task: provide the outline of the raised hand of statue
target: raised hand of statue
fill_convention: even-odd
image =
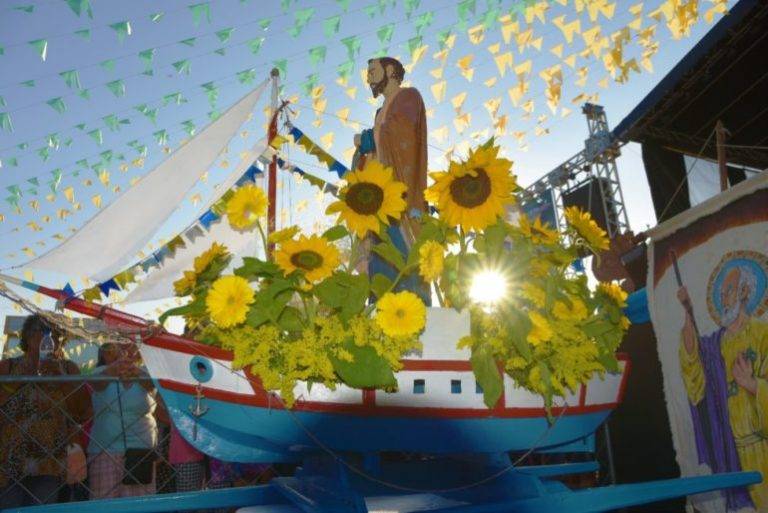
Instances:
[[[754,374],[751,362],[747,359],[743,353],[740,353],[739,355],[733,363],[732,372],[734,379],[738,385],[754,395],[756,394],[757,388],[757,381]]]
[[[361,134],[355,134],[353,138],[354,145],[355,147],[359,147],[361,144]]]

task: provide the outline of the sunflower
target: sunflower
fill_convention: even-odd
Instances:
[[[226,256],[228,252],[226,246],[214,242],[209,249],[194,259],[194,273],[198,274],[202,274],[217,257]]]
[[[426,307],[420,298],[414,293],[407,291],[396,293],[386,293],[377,301],[375,321],[387,337],[403,337],[416,335],[424,328],[426,320]]]
[[[419,272],[424,279],[429,282],[434,281],[441,275],[444,265],[444,247],[437,242],[430,240],[422,245],[419,249]]]
[[[326,211],[327,214],[339,213],[339,221],[344,221],[349,229],[362,239],[368,231],[378,234],[380,230],[380,223],[389,224],[389,218],[398,219],[406,208],[406,203],[403,197],[406,191],[406,186],[394,178],[392,170],[374,159],[370,159],[366,163],[363,170],[348,173],[344,176],[347,183],[340,192],[340,200],[331,204]]]
[[[183,271],[183,277],[173,283],[174,291],[177,297],[182,297],[188,295],[192,292],[197,283],[197,274],[193,271]]]
[[[487,145],[471,152],[468,160],[463,163],[451,162],[448,172],[433,173],[429,175],[436,181],[425,193],[425,199],[437,206],[441,216],[451,227],[460,226],[465,230],[481,230],[496,222],[498,218],[505,215],[506,206],[514,202],[513,192],[516,187],[515,177],[511,172],[512,161],[497,157],[500,147]]]
[[[529,311],[529,318],[532,324],[531,329],[527,336],[527,341],[534,346],[551,339],[553,335],[553,331],[547,319],[539,313],[535,311]]]
[[[340,257],[338,249],[321,236],[315,235],[308,237],[302,235],[296,240],[289,240],[282,243],[279,250],[275,252],[275,261],[286,274],[299,270],[303,271],[306,279],[310,282],[317,282],[331,275],[340,262]]]
[[[570,298],[570,306],[568,306],[567,302],[561,301],[555,301],[552,312],[555,317],[560,320],[564,320],[579,321],[585,319],[587,316],[587,309],[583,301],[577,298]]]
[[[589,213],[582,211],[576,206],[566,208],[564,213],[568,223],[588,244],[592,248],[596,250],[605,250],[609,248],[609,242],[606,232],[594,221]]]
[[[254,300],[254,292],[249,285],[246,279],[238,276],[228,275],[217,279],[212,285],[208,292],[206,299],[206,310],[215,324],[222,328],[227,328],[244,322],[250,305]]]
[[[627,292],[618,284],[611,282],[603,282],[598,284],[597,288],[599,292],[611,299],[616,305],[622,308],[626,306],[626,300],[628,296]]]
[[[265,194],[262,189],[252,184],[248,184],[239,188],[227,203],[226,210],[230,225],[234,228],[240,230],[249,229],[255,226],[260,218],[266,214],[268,202]]]
[[[519,227],[522,233],[527,237],[535,244],[553,245],[557,243],[559,239],[559,235],[557,231],[552,229],[547,225],[542,223],[540,218],[536,217],[532,223],[528,217],[524,214],[521,214],[519,221]]]

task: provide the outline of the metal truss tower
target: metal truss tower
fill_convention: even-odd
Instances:
[[[610,238],[630,230],[617,168],[616,159],[620,154],[619,143],[613,140],[603,106],[587,103],[582,108],[582,113],[586,116],[589,136],[584,145],[584,149],[526,188],[526,196],[533,198],[551,188],[559,227],[565,226],[564,212],[565,208],[564,198],[570,193],[585,186],[589,187],[589,206],[592,211],[592,190],[600,191],[594,201],[601,201],[607,231]]]

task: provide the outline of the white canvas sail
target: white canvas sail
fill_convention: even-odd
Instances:
[[[225,245],[231,253],[237,256],[232,262],[239,266],[241,262],[240,256],[254,256],[256,249],[261,246],[257,242],[258,236],[252,231],[239,231],[232,228],[224,217],[212,224],[206,232],[200,230],[194,238],[185,237],[185,247],[176,249],[173,256],[169,256],[164,259],[160,268],[153,271],[128,294],[125,301],[129,303],[174,297],[173,282],[179,279],[184,271],[193,268],[194,259],[206,250],[215,242]],[[242,155],[241,161],[232,172],[219,186],[219,190],[208,206],[212,205],[222,195],[231,188],[257,158],[269,151],[267,138],[263,138],[249,151]]]
[[[205,171],[212,165],[223,149],[247,119],[270,81],[266,80],[231,107],[219,118],[210,124],[186,144],[175,151],[165,160],[91,219],[78,231],[60,245],[28,263],[25,267],[54,271],[73,276],[86,276],[98,282],[110,277],[130,262],[170,216]]]

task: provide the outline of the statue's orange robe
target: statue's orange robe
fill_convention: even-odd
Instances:
[[[383,106],[377,113],[374,130],[374,136],[376,148],[376,158],[382,163],[393,168],[397,179],[407,186],[407,208],[402,220],[411,226],[406,232],[406,240],[410,244],[418,226],[418,222],[410,223],[409,218],[412,211],[426,212],[427,205],[423,195],[427,185],[427,126],[424,102],[418,90],[414,88],[402,88],[391,100],[388,105]]]

